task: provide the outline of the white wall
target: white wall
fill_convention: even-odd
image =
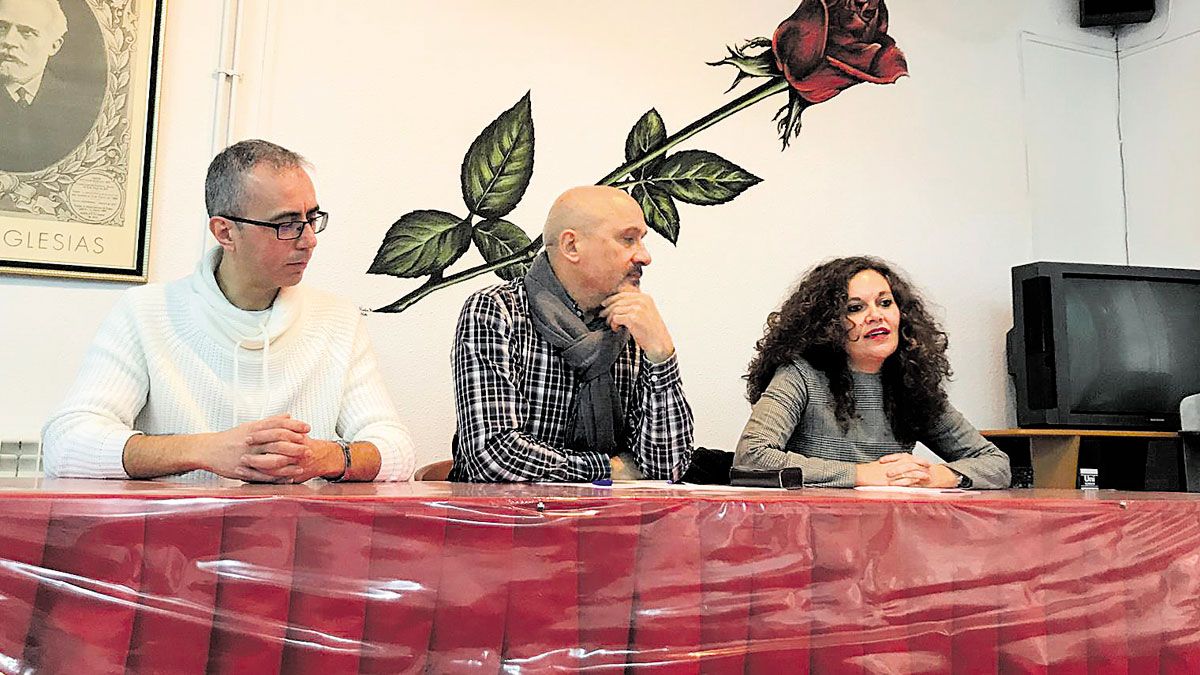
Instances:
[[[1200,105],[1200,5],[1194,2],[1171,0],[1166,11],[1161,6],[1154,21],[1136,29],[1123,31],[1120,37],[1122,93],[1121,104],[1130,230],[1130,259],[1134,265],[1200,268],[1200,220],[1196,206],[1200,183],[1200,129],[1195,122]]]
[[[1012,422],[1003,357],[1004,333],[1011,324],[1009,267],[1038,258],[1119,262],[1124,250],[1121,205],[1108,196],[1120,186],[1116,124],[1116,64],[1110,32],[1078,29],[1071,0],[969,0],[892,2],[891,33],[908,56],[911,76],[892,86],[859,85],[805,113],[803,133],[782,153],[771,122],[777,103],[764,102],[696,137],[687,146],[715,151],[765,179],[731,204],[708,208],[681,206],[682,234],[677,248],[654,236],[644,289],[656,296],[679,348],[700,444],[732,448],[748,411],[741,378],[764,320],[804,269],[829,256],[870,252],[900,263],[939,308],[952,342],[952,400],[980,427],[1007,426]],[[241,53],[245,72],[231,125],[235,137],[267,136],[313,159],[320,202],[334,215],[305,282],[336,289],[364,307],[378,307],[415,288],[417,282],[364,274],[388,226],[406,211],[427,207],[462,213],[458,165],[472,138],[501,111],[531,89],[538,150],[533,182],[511,219],[534,235],[553,196],[569,185],[594,182],[619,163],[626,131],[645,110],[656,106],[672,131],[722,104],[733,71],[703,65],[724,55],[724,45],[771,33],[795,2],[655,2],[563,3],[554,1],[425,3],[379,0],[244,0],[247,11]],[[170,0],[150,267],[155,282],[188,274],[201,248],[203,170],[211,153],[214,71],[220,42],[221,7],[211,0]],[[93,332],[121,289],[113,284],[0,278],[0,316],[4,318],[0,436],[34,435],[67,386]],[[479,278],[435,295],[400,315],[374,314],[368,318],[385,376],[420,447],[421,462],[447,457],[454,422],[448,351],[462,298],[493,279]],[[1162,245],[1148,229],[1132,238],[1148,264]]]

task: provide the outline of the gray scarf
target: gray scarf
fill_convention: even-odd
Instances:
[[[537,333],[562,352],[563,358],[583,382],[577,398],[577,419],[572,444],[614,456],[620,452],[617,431],[623,427],[623,407],[617,394],[611,370],[628,341],[627,329],[614,332],[601,320],[586,324],[572,311],[573,301],[554,273],[544,251],[535,260],[523,280],[528,297],[532,320]]]

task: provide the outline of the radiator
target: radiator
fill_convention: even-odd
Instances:
[[[41,463],[40,444],[38,440],[25,440],[5,439],[0,441],[0,478],[25,477],[32,477],[41,476]]]

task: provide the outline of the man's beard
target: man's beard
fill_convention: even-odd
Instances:
[[[6,85],[17,81],[27,66],[24,62],[14,55],[6,57],[0,53],[0,84]]]

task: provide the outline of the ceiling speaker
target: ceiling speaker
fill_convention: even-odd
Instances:
[[[1148,22],[1153,18],[1155,11],[1155,0],[1079,0],[1080,10],[1080,23],[1081,27],[1106,26],[1111,26],[1134,23],[1143,23]]]

